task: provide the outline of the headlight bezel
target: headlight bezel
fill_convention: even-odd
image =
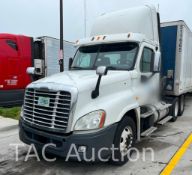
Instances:
[[[103,110],[98,110],[90,112],[83,116],[79,118],[76,122],[74,126],[74,131],[92,131],[100,129],[102,129],[104,126],[106,118],[106,112]],[[96,120],[97,120],[99,119],[97,127],[96,126],[91,128],[87,127],[91,124],[89,122],[96,122]],[[95,123],[91,123],[93,124]]]

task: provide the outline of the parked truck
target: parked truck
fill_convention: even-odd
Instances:
[[[27,36],[8,34],[0,34],[0,106],[7,106],[22,105],[24,97],[24,91],[27,85],[32,82],[31,76],[26,73],[28,67],[35,67],[35,79],[39,79],[59,72],[58,56],[59,54],[59,40],[51,37],[40,37],[36,39]],[[66,41],[64,42],[65,48],[65,67],[67,67],[68,62],[67,58],[74,56],[75,50],[72,43]]]
[[[102,158],[108,158],[112,163],[119,164],[125,164],[128,160],[128,155],[130,150],[142,137],[146,137],[153,133],[158,127],[170,121],[175,122],[180,115],[184,112],[184,99],[186,93],[192,91],[192,33],[183,21],[166,23],[160,24],[160,16],[155,7],[147,5],[133,8],[100,16],[96,21],[93,27],[90,37],[77,41],[76,45],[78,49],[73,60],[70,61],[70,70],[32,83],[26,87],[24,104],[22,109],[20,121],[20,139],[27,144],[35,144],[40,150],[46,144],[51,143],[55,145],[46,147],[46,152],[65,157],[67,156],[72,145],[76,147],[79,155],[83,160],[83,155],[91,156],[93,147],[95,150],[95,155],[98,160],[97,153],[101,153]],[[117,149],[112,157],[111,148],[114,146]],[[101,151],[101,147],[106,149]]]

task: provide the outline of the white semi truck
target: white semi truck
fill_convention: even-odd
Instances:
[[[164,124],[169,121],[176,121],[178,116],[181,116],[184,110],[184,98],[186,93],[192,91],[192,34],[183,21],[160,24],[159,14],[153,6],[142,6],[100,16],[96,21],[93,27],[90,37],[77,41],[76,45],[78,49],[74,59],[70,61],[70,70],[40,80],[32,83],[26,88],[24,104],[22,109],[20,121],[20,138],[24,143],[33,144],[40,148],[49,143],[56,144],[46,148],[47,152],[64,157],[66,157],[72,145],[75,145],[81,158],[85,154],[90,157],[93,148],[105,158],[109,158],[113,163],[120,164],[125,164],[128,160],[127,155],[136,142],[153,133],[159,126]],[[115,159],[112,159],[111,147],[113,146],[117,149],[114,154]],[[101,151],[101,148],[108,148]]]

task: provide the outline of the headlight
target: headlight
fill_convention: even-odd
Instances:
[[[78,131],[82,130],[80,131],[90,130],[102,128],[104,125],[106,113],[104,111],[100,110],[99,111],[95,111],[90,113],[86,115],[81,118],[76,122],[74,130],[80,130]]]

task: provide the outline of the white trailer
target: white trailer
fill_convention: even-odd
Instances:
[[[54,38],[50,37],[41,37],[41,40],[44,45],[45,55],[45,68],[46,76],[49,76],[60,72],[60,68],[58,59],[59,57],[60,43],[59,39]],[[68,70],[69,66],[69,59],[74,57],[75,51],[74,43],[66,41],[64,41],[64,69],[67,70]]]
[[[184,21],[177,21],[173,22],[169,22],[163,23],[161,25],[161,35],[162,57],[162,74],[165,78],[165,87],[166,93],[170,95],[179,96],[188,92],[192,91],[192,33],[188,26],[186,25]]]
[[[33,72],[28,72],[37,78],[34,79],[37,79],[53,75],[60,72],[59,59],[60,44],[60,40],[52,37],[46,36],[42,37],[38,37],[34,42],[34,66],[32,69],[30,68],[29,70],[36,70]],[[74,48],[74,43],[68,41],[64,41],[64,69],[67,70],[68,70],[69,66],[69,59],[74,57],[76,50],[75,46]]]

